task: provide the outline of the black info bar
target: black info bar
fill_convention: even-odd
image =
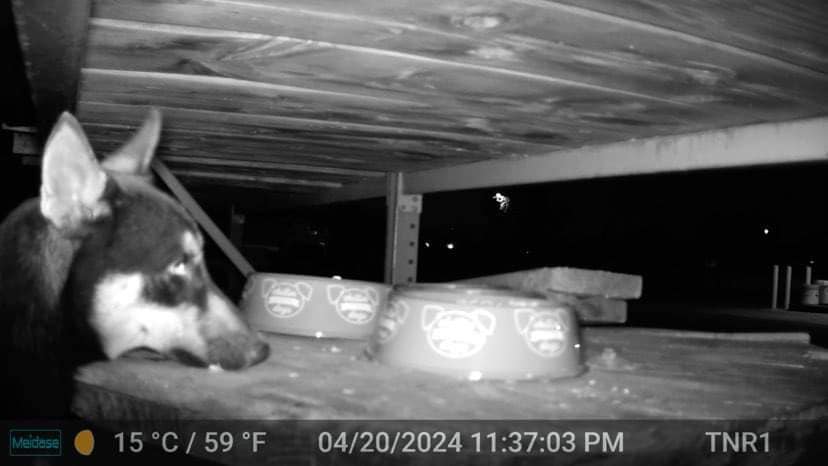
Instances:
[[[828,423],[816,420],[715,420],[318,420],[308,421],[286,420],[142,420],[56,421],[4,421],[9,459],[13,463],[30,463],[33,458],[44,457],[65,464],[146,464],[155,460],[178,464],[237,464],[241,465],[290,464],[322,465],[341,464],[644,464],[810,464],[828,456]]]

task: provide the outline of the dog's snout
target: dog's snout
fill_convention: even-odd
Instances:
[[[270,353],[270,348],[269,344],[263,341],[259,340],[254,343],[253,348],[248,352],[247,357],[248,361],[248,365],[254,365],[259,363],[265,360],[269,357]]]
[[[256,336],[242,332],[214,338],[208,342],[209,364],[217,364],[225,370],[239,370],[256,364],[262,361],[268,357],[270,353],[270,348],[268,344]]]

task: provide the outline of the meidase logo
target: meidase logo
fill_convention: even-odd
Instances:
[[[274,316],[280,318],[290,318],[295,316],[301,312],[311,297],[313,289],[309,283],[303,282],[297,282],[281,281],[273,279],[265,279],[262,283],[262,292],[266,309]]]
[[[379,300],[379,294],[375,289],[369,288],[351,288],[341,285],[328,285],[327,290],[328,301],[334,306],[339,316],[344,320],[349,323],[357,325],[363,325],[372,321],[377,311]]]
[[[426,333],[426,339],[433,350],[442,356],[453,359],[465,358],[474,355],[483,348],[489,336],[493,334],[497,320],[492,313],[484,309],[463,310],[453,309],[448,309],[438,305],[424,305],[422,315],[422,327]]]
[[[9,430],[9,452],[10,456],[60,456],[62,453],[62,436],[60,430],[21,430]]]
[[[391,303],[385,311],[379,317],[376,330],[377,340],[381,343],[385,343],[391,340],[397,333],[408,317],[409,311],[409,307],[405,302],[395,299]]]
[[[515,322],[518,331],[530,349],[535,353],[543,357],[554,357],[564,350],[566,343],[566,336],[570,326],[567,320],[566,312],[562,309],[557,308],[552,310],[546,309],[541,310],[531,309],[517,309],[514,314]]]

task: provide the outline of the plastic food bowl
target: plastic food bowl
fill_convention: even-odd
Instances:
[[[296,335],[333,338],[367,339],[373,331],[380,310],[385,308],[390,287],[379,283],[299,275],[264,273],[256,273],[249,277],[242,297],[241,308],[251,326],[259,330]]]
[[[390,303],[380,317],[367,349],[368,355],[382,363],[463,377],[471,380],[486,379],[524,379],[569,377],[583,373],[577,320],[572,309],[552,303],[538,296],[499,289],[452,284],[406,286],[394,290],[389,297]]]

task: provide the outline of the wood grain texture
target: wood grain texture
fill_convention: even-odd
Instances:
[[[225,77],[175,73],[95,69],[88,68],[83,71],[82,88],[83,99],[91,102],[132,105],[149,105],[298,118],[347,122],[393,128],[406,128],[492,137],[512,137],[534,144],[543,144],[552,147],[568,146],[624,138],[624,132],[608,123],[594,122],[588,126],[571,118],[570,111],[555,115],[553,105],[538,103],[532,108],[513,102],[489,98],[476,101],[452,99],[428,102],[416,96],[395,95],[377,96],[367,89],[359,93],[327,91]]]
[[[825,26],[828,22],[828,9],[822,0],[810,0],[793,2],[768,0],[723,2],[714,0],[694,0],[675,3],[668,3],[650,0],[638,0],[619,2],[608,0],[560,0],[556,3],[570,4],[619,17],[650,24],[657,24],[667,28],[758,53],[806,68],[828,73],[828,38],[825,34]]]
[[[343,183],[331,181],[303,179],[296,176],[275,176],[271,174],[251,173],[230,173],[226,171],[208,170],[179,168],[171,170],[174,174],[191,178],[198,178],[210,180],[234,182],[241,184],[248,183],[259,183],[265,185],[289,185],[313,187],[326,188],[341,188]]]
[[[828,412],[828,360],[806,356],[815,348],[797,337],[780,339],[731,338],[726,334],[664,331],[632,328],[583,328],[582,342],[589,371],[581,376],[565,380],[512,383],[492,381],[472,382],[377,364],[363,359],[361,342],[269,335],[273,356],[262,364],[240,373],[210,373],[172,363],[128,360],[92,364],[81,369],[78,380],[87,385],[195,413],[197,418],[226,419],[513,419],[743,419],[793,418],[821,407],[823,418]],[[95,417],[113,419],[123,416],[131,403],[127,399]]]
[[[607,271],[582,269],[566,267],[547,267],[543,268],[465,279],[460,282],[465,283],[478,283],[496,286],[502,286],[514,289],[539,293],[565,293],[582,295],[599,296],[618,299],[636,299],[641,297],[643,281],[642,276]]]
[[[286,182],[282,180],[274,182],[266,177],[243,177],[233,174],[225,178],[198,176],[190,176],[186,173],[176,173],[182,183],[202,202],[211,200],[215,203],[226,203],[231,200],[245,206],[245,210],[263,210],[267,208],[276,208],[287,203],[295,196],[304,197],[332,190],[341,189],[302,183]],[[267,193],[268,200],[262,199],[263,193]],[[248,197],[240,193],[251,193]],[[218,190],[218,195],[213,193]]]
[[[824,79],[815,69],[825,73],[826,41],[823,36],[828,11],[818,0],[805,3],[764,1],[750,4],[723,4],[706,0],[669,5],[644,0],[620,3],[609,1],[576,2],[463,0],[417,2],[416,6],[402,2],[362,1],[343,3],[330,1],[209,1],[201,0],[153,2],[151,8],[139,2],[100,0],[95,4],[96,17],[195,26],[266,34],[449,59],[465,64],[491,67],[633,92],[663,97],[675,95],[671,84],[683,75],[688,86],[703,88],[719,73],[758,61],[799,74]],[[687,60],[678,59],[676,52],[680,50]],[[728,64],[719,70],[712,64]]]
[[[445,131],[423,130],[363,124],[346,121],[332,121],[301,118],[174,108],[162,108],[166,128],[172,131],[176,130],[209,134],[234,135],[252,138],[295,141],[311,140],[321,144],[327,143],[347,147],[351,141],[356,145],[362,143],[366,146],[376,145],[380,148],[401,150],[433,147],[444,148],[450,151],[480,154],[478,158],[487,158],[493,153],[520,155],[526,152],[535,152],[558,147],[554,146],[528,144],[524,141],[454,133]],[[144,109],[132,105],[104,104],[92,102],[82,102],[79,106],[79,117],[96,125],[132,124]]]
[[[458,281],[458,283],[480,284],[539,294],[555,304],[571,308],[576,314],[581,324],[625,323],[627,316],[627,306],[626,299],[636,299],[641,296],[642,284],[642,277],[633,275],[603,271],[560,267],[548,267],[539,269],[527,270],[495,275],[476,277]]]
[[[364,0],[95,0],[81,89],[85,123],[97,126],[92,143],[111,145],[111,124],[127,124],[126,117],[146,105],[163,106],[171,116],[167,142],[161,146],[161,155],[246,158],[254,160],[356,169],[409,172],[492,159],[508,160],[613,142],[679,134],[756,123],[782,121],[828,114],[828,36],[824,34],[828,7],[818,0],[795,1],[721,2],[694,0],[673,5],[649,0],[612,1],[460,0],[411,2]]]
[[[446,105],[452,101],[470,101],[479,105],[486,103],[495,110],[501,106],[528,109],[533,117],[543,113],[543,105],[555,117],[582,118],[581,123],[607,123],[625,126],[630,137],[641,133],[644,127],[673,125],[673,132],[695,128],[689,123],[704,118],[712,125],[732,124],[745,119],[745,115],[734,115],[737,106],[752,105],[752,122],[764,118],[784,118],[801,114],[800,104],[813,113],[814,92],[823,95],[824,79],[797,88],[814,91],[801,97],[805,103],[797,103],[784,93],[770,89],[737,89],[728,97],[684,95],[690,88],[681,80],[671,83],[676,94],[670,99],[654,98],[646,94],[601,86],[584,85],[552,76],[501,72],[491,68],[460,66],[453,61],[395,53],[376,54],[369,50],[301,39],[252,33],[112,20],[95,19],[90,30],[90,49],[85,66],[95,68],[222,76],[337,92],[362,94],[390,98],[411,98]],[[725,78],[713,76],[705,78],[717,89],[727,89]],[[785,70],[775,79],[789,78],[789,72]],[[700,99],[705,101],[704,111],[697,104]],[[541,108],[532,108],[540,102]]]
[[[548,291],[542,294],[550,301],[567,305],[572,307],[578,317],[580,323],[585,325],[596,324],[621,324],[627,322],[627,301],[619,299],[613,299],[600,296],[587,296],[564,293],[550,292]]]
[[[400,170],[404,168],[426,168],[449,163],[462,163],[477,160],[473,152],[466,154],[460,151],[449,160],[440,157],[440,152],[426,148],[389,148],[381,146],[337,144],[335,140],[327,142],[316,141],[312,139],[264,138],[223,133],[214,134],[190,131],[169,129],[164,131],[158,150],[162,158],[166,155],[209,157],[222,157],[263,161],[280,161],[289,163],[370,170]],[[109,125],[85,124],[93,147],[100,152],[115,150],[132,127],[127,125]]]
[[[711,88],[702,96],[680,77],[670,83],[673,93],[667,98],[604,86],[588,85],[550,75],[504,72],[499,68],[458,65],[455,61],[394,52],[378,54],[372,49],[255,33],[115,20],[92,19],[86,67],[221,76],[339,92],[401,98],[405,96],[428,102],[472,101],[478,104],[487,103],[495,109],[499,106],[533,109],[532,105],[545,104],[548,112],[583,118],[581,122],[610,123],[624,126],[632,137],[648,126],[674,125],[673,131],[681,131],[692,121],[704,118],[713,126],[745,121],[745,115],[734,114],[739,106],[752,105],[751,122],[766,118],[790,118],[805,111],[817,112],[820,107],[814,107],[815,96],[824,97],[825,79],[800,80],[796,88],[799,96],[761,83],[741,88],[744,78],[736,79],[738,72],[712,63],[710,72],[700,74]],[[776,83],[791,79],[788,69],[770,76]],[[692,60],[687,55],[674,51],[683,60]],[[761,77],[768,76],[772,69],[762,69]],[[613,77],[617,70],[610,66],[609,75]],[[733,56],[720,59],[729,64]]]
[[[240,168],[248,170],[256,170],[269,173],[278,172],[290,172],[324,174],[333,177],[346,177],[350,180],[356,179],[363,180],[371,178],[380,178],[386,176],[383,172],[368,170],[344,169],[340,168],[320,167],[306,165],[235,159],[200,157],[174,156],[166,156],[163,160],[169,164],[195,165],[207,167]]]

